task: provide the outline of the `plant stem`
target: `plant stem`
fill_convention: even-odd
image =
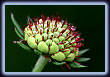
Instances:
[[[47,63],[48,62],[48,58],[46,58],[42,55],[41,54],[33,69],[32,72],[41,72]]]

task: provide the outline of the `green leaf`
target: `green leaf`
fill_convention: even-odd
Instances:
[[[90,58],[77,58],[79,59],[75,61],[79,62],[84,62],[90,60]]]
[[[53,64],[58,65],[62,65],[66,63],[67,62],[57,62],[56,61],[52,62]]]
[[[24,33],[21,29],[19,25],[15,19],[13,14],[11,12],[11,19],[14,25],[20,34],[24,36]]]
[[[73,68],[79,68],[88,67],[83,65],[82,65],[75,62],[74,62],[69,65],[69,66]]]
[[[17,44],[23,48],[28,51],[32,51],[30,50],[32,49],[22,43],[21,42],[17,42]]]
[[[25,39],[19,34],[19,33],[15,27],[15,31],[18,36],[23,40]]]
[[[85,50],[80,50],[79,53],[79,55],[81,55],[88,51],[90,49],[83,49]]]
[[[42,51],[41,53],[40,51],[35,49],[34,52],[38,55],[42,55]]]

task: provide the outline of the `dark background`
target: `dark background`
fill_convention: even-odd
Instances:
[[[82,63],[83,64],[88,66],[87,68],[75,69],[70,70],[64,66],[65,67],[63,71],[60,66],[53,65],[52,63],[48,63],[45,67],[43,71],[50,72],[66,71],[79,72],[104,72],[105,70],[105,6],[99,5],[75,5],[69,6],[71,5],[65,6],[55,6],[51,5],[47,6],[48,5],[42,6],[26,6],[8,5],[5,9],[5,48],[5,71],[8,72],[30,72],[34,66],[35,62],[36,63],[38,56],[33,52],[28,52],[26,51],[16,44],[13,44],[14,39],[15,40],[19,40],[19,38],[14,31],[14,26],[11,20],[10,13],[12,12],[20,26],[24,28],[27,24],[27,16],[30,16],[31,18],[35,16],[35,17],[39,16],[40,17],[43,12],[46,16],[52,15],[55,16],[57,12],[62,19],[68,18],[67,19],[67,21],[71,23],[77,27],[77,31],[78,31],[83,34],[81,35],[85,40],[83,43],[85,44],[81,49],[89,48],[91,50],[89,51],[82,56],[85,57],[90,57],[91,59],[90,61]]]

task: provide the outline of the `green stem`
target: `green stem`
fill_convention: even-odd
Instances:
[[[48,58],[46,58],[42,55],[41,54],[33,69],[32,72],[41,72],[47,63],[48,62]]]

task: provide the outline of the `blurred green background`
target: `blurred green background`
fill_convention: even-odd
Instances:
[[[43,71],[50,72],[62,72],[60,71],[67,72],[65,71],[70,72],[70,71],[77,72],[104,72],[105,70],[105,6],[103,5],[60,5],[62,6],[58,5],[36,5],[6,5],[5,8],[5,71],[8,72],[30,72],[34,66],[39,56],[34,53],[35,52],[30,52],[26,51],[16,44],[13,44],[13,41],[18,40],[19,40],[19,38],[16,34],[14,30],[14,26],[11,20],[10,13],[12,12],[20,26],[23,28],[27,26],[27,16],[30,16],[31,18],[39,16],[40,18],[42,13],[43,13],[47,16],[51,15],[56,16],[57,12],[62,19],[68,18],[67,19],[67,20],[70,24],[71,23],[77,27],[77,31],[78,31],[83,34],[80,36],[83,37],[85,39],[83,43],[85,44],[81,49],[89,48],[90,50],[83,55],[83,57],[90,57],[91,59],[90,61],[82,63],[83,64],[88,66],[87,68],[73,69],[69,70],[64,64],[64,69],[61,68],[61,66],[57,66],[52,64],[53,63],[48,63],[45,67]]]

